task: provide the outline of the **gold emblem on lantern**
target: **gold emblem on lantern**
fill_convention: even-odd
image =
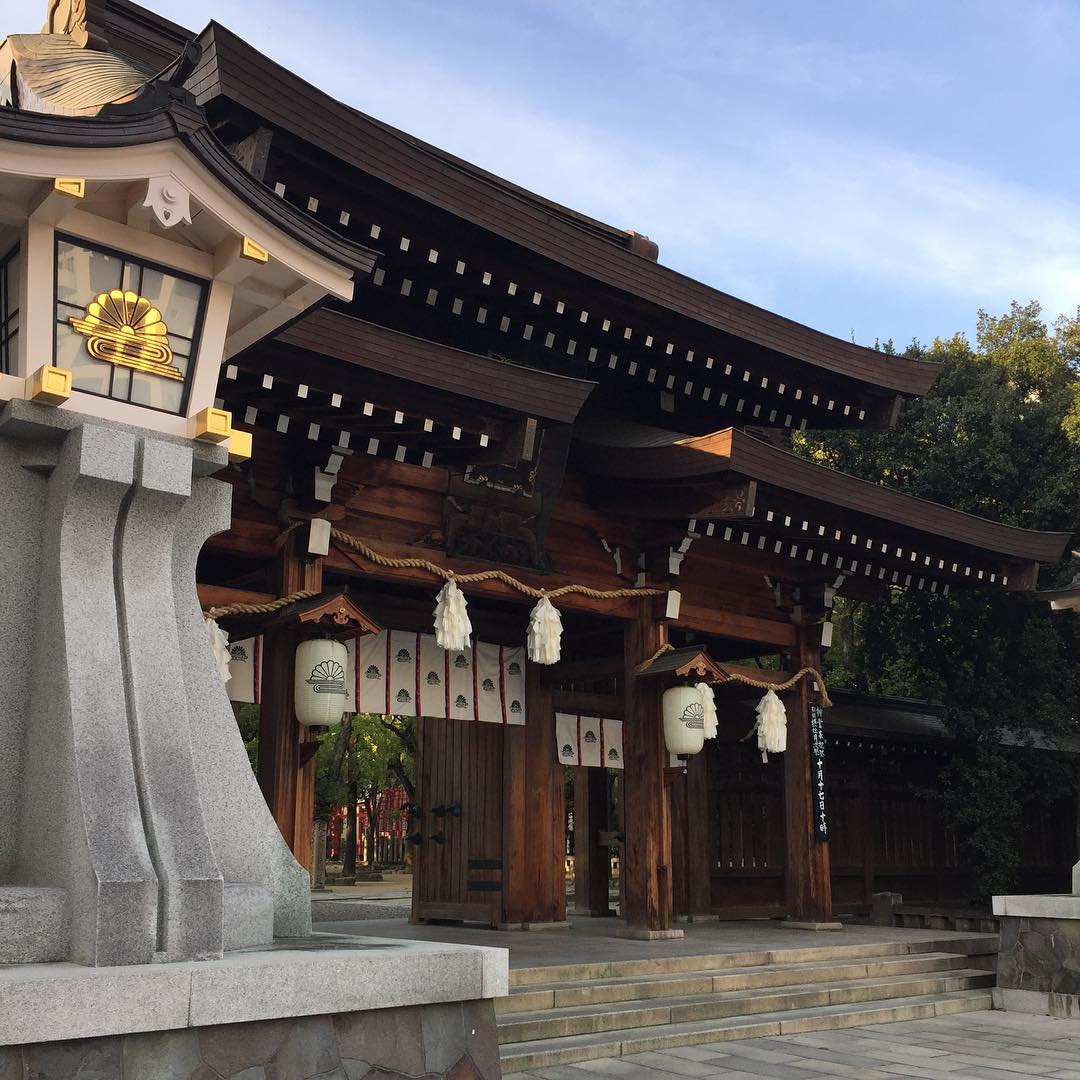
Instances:
[[[172,364],[172,351],[167,338],[168,330],[159,311],[146,299],[130,291],[116,289],[100,294],[87,306],[85,318],[70,317],[69,322],[76,331],[87,338],[87,351],[96,359],[181,381],[184,375]]]

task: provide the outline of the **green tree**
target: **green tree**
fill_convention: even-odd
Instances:
[[[328,817],[336,806],[346,805],[346,833],[344,847],[344,871],[347,876],[355,872],[356,838],[358,834],[358,804],[362,804],[366,813],[368,862],[374,861],[378,817],[382,795],[405,777],[414,782],[413,758],[392,721],[399,718],[386,718],[371,714],[353,714],[321,736],[316,754],[316,816]]]
[[[945,705],[945,720],[958,739],[958,752],[936,792],[943,813],[956,830],[977,879],[978,898],[1009,890],[1017,872],[1024,799],[1050,799],[1078,786],[1075,764],[1067,757],[1004,751],[1003,742],[1022,745],[1080,736],[1080,616],[1056,613],[1027,593],[957,590],[949,596],[891,589],[876,603],[837,605],[834,641],[824,672],[833,683],[868,691],[937,700]],[[912,344],[906,354],[942,364],[941,372],[927,396],[905,405],[895,429],[852,437],[841,433],[798,438],[796,450],[821,462],[872,481],[971,513],[1024,528],[1076,533],[1080,528],[1080,314],[1047,327],[1037,303],[1015,304],[1002,317],[979,313],[975,346],[960,334],[924,349]],[[1075,572],[1066,557],[1059,566],[1043,568],[1040,588],[1065,583]]]

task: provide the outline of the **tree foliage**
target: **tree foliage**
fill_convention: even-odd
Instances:
[[[1023,802],[1030,797],[1054,798],[1078,782],[1075,766],[1067,756],[1005,751],[1001,744],[1061,743],[1080,736],[1080,616],[1054,612],[1030,594],[997,590],[956,590],[949,597],[912,590],[891,590],[875,603],[838,605],[833,648],[826,660],[826,676],[836,684],[873,692],[941,701],[959,749],[938,793],[941,810],[958,832],[983,896],[1009,889],[1018,867]],[[925,349],[914,343],[906,354],[943,365],[934,386],[923,398],[906,404],[894,429],[852,437],[841,433],[799,438],[797,451],[861,478],[1013,526],[1075,534],[1080,530],[1080,314],[1047,327],[1037,303],[1015,304],[1001,317],[979,312],[975,345],[959,334]],[[1064,584],[1077,572],[1067,553],[1059,566],[1042,568],[1040,588]]]
[[[410,738],[411,724],[404,719],[362,713],[349,716],[320,736],[316,759],[315,817],[327,818],[339,806],[354,807],[359,801],[366,811],[369,839],[368,851],[372,854],[382,796],[389,789],[405,781],[411,798],[415,783],[414,762],[414,743]]]

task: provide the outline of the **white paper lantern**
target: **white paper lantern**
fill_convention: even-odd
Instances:
[[[663,714],[665,742],[669,753],[677,755],[692,755],[700,752],[704,744],[705,709],[700,692],[695,686],[678,686],[665,691],[663,695]]]
[[[297,720],[304,726],[331,726],[339,722],[343,714],[351,710],[346,688],[346,666],[348,658],[346,646],[334,640],[317,638],[304,641],[298,646],[295,657],[294,692],[294,704]]]

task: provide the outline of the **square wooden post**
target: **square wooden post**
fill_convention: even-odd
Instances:
[[[576,767],[574,775],[575,884],[574,889],[574,912],[579,915],[602,916],[611,914],[609,899],[610,859],[607,847],[601,844],[601,833],[608,832],[608,782],[606,768]]]
[[[827,927],[838,925],[833,923],[829,849],[827,840],[818,838],[815,830],[816,800],[812,777],[809,710],[812,698],[812,679],[804,678],[786,696],[787,724],[787,749],[784,755],[784,791],[786,838],[785,883],[787,915],[790,923]],[[812,667],[820,671],[821,626],[804,620],[796,624],[797,643],[794,668]]]
[[[647,605],[640,617],[627,623],[624,630],[624,691],[625,695],[623,832],[625,836],[622,871],[625,877],[624,927],[619,935],[647,939],[684,936],[682,930],[671,929],[672,901],[670,814],[664,773],[668,758],[663,735],[662,688],[658,680],[637,678],[636,666],[650,659],[667,639],[663,623]]]
[[[264,673],[259,730],[258,781],[277,824],[298,862],[310,872],[313,868],[312,827],[314,804],[315,764],[313,755],[301,764],[301,744],[317,739],[309,729],[300,727],[295,717],[293,680],[295,651],[301,636],[291,628],[281,627],[266,630],[263,649]],[[301,590],[322,591],[322,560],[306,553],[307,528],[295,528],[285,539],[277,559],[274,584],[279,596]]]
[[[507,726],[504,730],[503,924],[508,928],[526,928],[534,924],[565,924],[566,918],[565,831],[565,791],[563,766],[557,761],[553,693],[536,664],[526,664],[525,727]]]

